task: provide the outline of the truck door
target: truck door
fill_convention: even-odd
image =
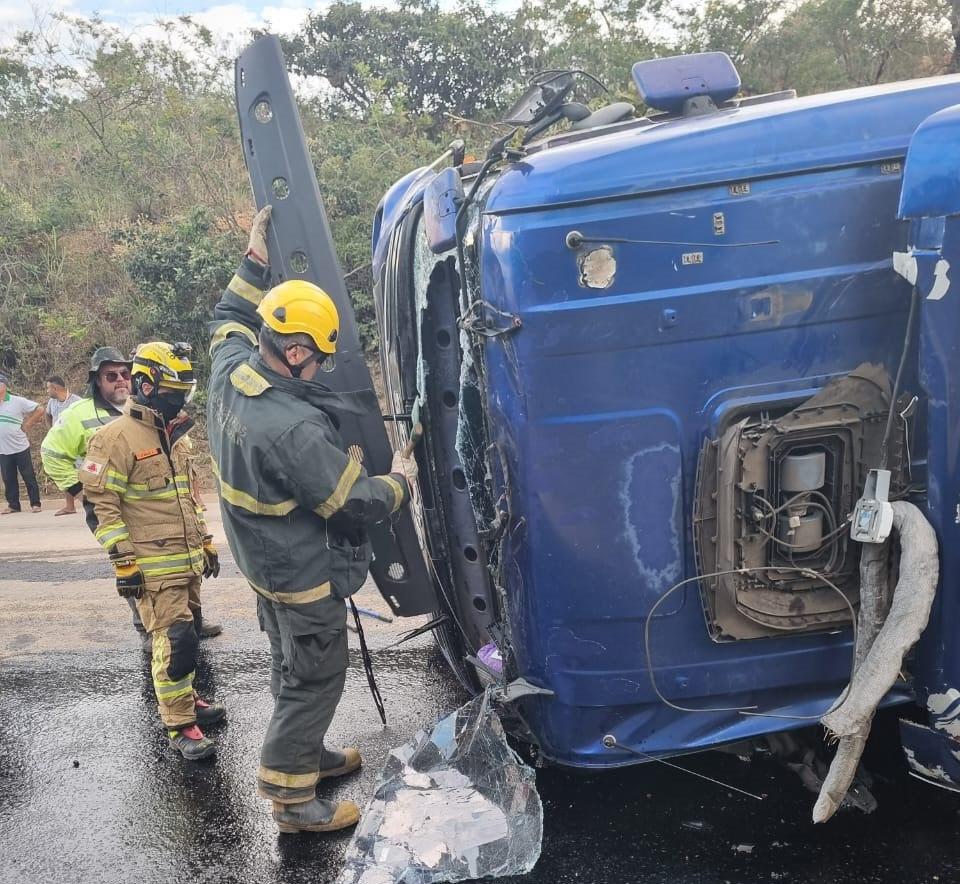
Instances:
[[[960,390],[960,105],[940,110],[921,123],[912,138],[904,170],[899,217],[910,222],[908,251],[894,254],[894,267],[917,288],[920,299],[919,374],[927,401],[927,514],[938,535],[941,559],[940,583],[930,622],[922,638],[915,666],[917,702],[926,706],[928,725],[902,721],[901,736],[911,773],[937,785],[960,790],[960,614]]]

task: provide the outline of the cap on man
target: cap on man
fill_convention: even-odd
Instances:
[[[75,511],[75,498],[82,492],[77,467],[83,461],[90,437],[99,429],[117,418],[131,390],[130,363],[118,349],[111,347],[98,347],[90,359],[87,385],[82,398],[62,408],[42,442],[41,457],[45,472],[67,497],[67,504],[55,514],[62,515]],[[60,377],[48,378],[48,390],[54,387]]]
[[[94,351],[89,362],[87,383],[82,400],[66,409],[60,418],[48,432],[42,443],[41,452],[44,469],[60,490],[76,497],[83,491],[77,470],[85,458],[89,441],[96,432],[119,417],[132,389],[131,371],[132,363],[119,349],[111,346],[101,346]],[[134,627],[140,635],[144,653],[152,653],[152,640],[143,625],[134,599],[128,597],[127,601],[132,611]],[[216,635],[222,630],[219,624],[202,620],[201,625],[201,637]]]

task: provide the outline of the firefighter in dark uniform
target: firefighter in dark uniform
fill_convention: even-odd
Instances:
[[[316,379],[321,364],[335,353],[340,322],[335,304],[321,289],[303,280],[286,280],[268,291],[267,206],[254,219],[247,253],[215,309],[211,332],[211,374],[208,398],[208,430],[214,469],[218,479],[225,532],[236,562],[257,596],[258,620],[269,638],[272,657],[271,689],[276,703],[262,748],[257,780],[259,795],[273,801],[273,815],[281,831],[330,831],[356,824],[360,813],[353,801],[331,802],[316,798],[317,781],[355,771],[362,762],[357,749],[325,749],[324,738],[343,690],[347,665],[346,598],[360,588],[367,575],[372,552],[363,526],[388,518],[409,499],[409,484],[416,479],[416,461],[396,454],[389,475],[368,476],[359,462],[346,454],[338,432],[337,412],[350,406]]]

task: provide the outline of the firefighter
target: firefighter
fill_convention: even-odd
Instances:
[[[273,802],[273,815],[281,831],[331,831],[356,824],[360,812],[354,802],[317,799],[317,781],[359,769],[362,760],[356,748],[325,749],[324,738],[343,690],[347,664],[346,599],[364,583],[372,554],[363,526],[387,518],[407,501],[417,469],[412,459],[396,455],[389,475],[368,476],[359,462],[346,454],[338,432],[337,413],[348,409],[347,403],[317,380],[321,365],[335,353],[340,324],[335,303],[322,290],[304,280],[288,280],[267,291],[269,274],[266,235],[269,206],[254,218],[248,251],[214,311],[211,344],[212,365],[208,401],[208,433],[219,486],[225,533],[236,562],[256,595],[259,625],[269,638],[272,660],[271,690],[276,702],[261,751],[257,793]]]
[[[131,363],[116,347],[97,347],[90,359],[87,385],[82,399],[65,410],[47,433],[41,445],[41,457],[44,469],[60,490],[73,498],[80,494],[82,487],[78,473],[78,466],[85,458],[88,442],[95,432],[118,417],[131,391]],[[152,639],[141,623],[135,600],[130,596],[127,600],[132,610],[134,627],[140,635],[144,653],[152,653]],[[202,620],[202,613],[197,611],[202,637],[217,635],[223,630],[219,624]]]
[[[201,727],[218,721],[226,715],[222,705],[206,703],[195,694],[193,683],[198,636],[195,614],[199,608],[200,578],[219,575],[219,558],[192,492],[188,432],[193,423],[181,410],[196,389],[188,345],[153,342],[141,345],[134,354],[131,371],[134,394],[121,416],[90,438],[85,459],[80,469],[87,520],[114,566],[118,593],[125,598],[134,598],[144,625],[153,638],[152,673],[160,717],[172,745],[189,761],[207,757],[215,753],[215,743],[203,734]]]

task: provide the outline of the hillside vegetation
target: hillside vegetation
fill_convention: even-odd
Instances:
[[[0,367],[13,377],[14,391],[38,393],[47,373],[63,373],[78,386],[92,348],[108,342],[127,350],[143,339],[193,341],[203,373],[205,325],[213,301],[235,267],[252,211],[233,102],[231,52],[188,18],[161,24],[150,39],[125,34],[97,20],[59,16],[41,22],[0,54]],[[537,70],[580,67],[604,81],[613,97],[638,100],[630,82],[630,65],[641,58],[719,48],[734,57],[748,94],[795,87],[801,94],[957,70],[958,4],[936,0],[752,0],[698,4],[660,0],[526,0],[509,13],[471,1],[443,9],[429,0],[403,0],[390,11],[346,2],[309,15],[284,45],[300,96],[301,115],[339,253],[367,348],[376,347],[371,297],[369,230],[375,207],[388,186],[407,171],[434,158],[458,135],[480,154],[493,133],[489,127]],[[600,102],[598,86],[577,97]]]

